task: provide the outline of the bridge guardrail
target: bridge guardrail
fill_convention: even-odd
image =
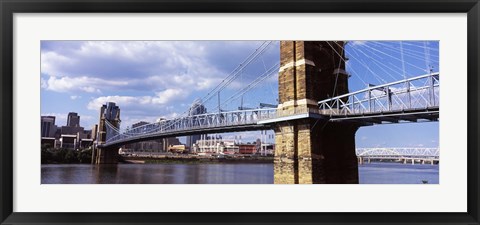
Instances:
[[[368,88],[358,91],[323,100],[318,102],[321,115],[356,115],[376,113],[422,109],[439,107],[439,88],[440,84],[439,77],[439,73],[432,73],[411,78],[404,80],[376,86],[369,86]]]
[[[111,132],[115,132],[117,133],[107,140],[107,143],[133,137],[164,132],[176,132],[197,129],[203,129],[215,127],[225,127],[242,125],[257,124],[259,121],[301,114],[314,113],[318,114],[319,110],[315,108],[298,107],[286,110],[277,110],[277,108],[255,109],[213,113],[188,116],[166,120],[155,123],[145,125],[130,129],[123,132],[113,128],[109,129]],[[107,126],[112,126],[111,124],[107,123]]]
[[[121,132],[119,130],[111,129],[114,132],[118,133],[106,141],[109,142],[116,141],[121,139],[161,132],[175,132],[187,130],[211,128],[212,127],[224,127],[253,124],[257,124],[260,118],[267,118],[275,114],[276,110],[275,108],[269,108],[265,109],[260,109],[244,110],[224,112],[213,113],[194,115],[171,119],[141,126]],[[107,125],[112,125],[107,123]]]

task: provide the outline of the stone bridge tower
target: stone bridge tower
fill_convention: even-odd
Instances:
[[[289,184],[298,183],[302,184],[317,183],[358,183],[358,174],[357,159],[355,153],[355,136],[358,126],[352,123],[329,122],[318,115],[318,101],[343,94],[348,93],[348,75],[345,70],[344,41],[280,41],[279,98],[278,112],[286,119],[275,124],[276,143],[274,171],[274,182],[280,184]],[[292,117],[299,114],[308,115],[300,118]]]
[[[120,109],[114,102],[109,102],[101,107],[100,111],[97,142],[98,145],[104,144],[112,135],[115,135],[115,132],[111,131],[109,127],[106,125],[106,121],[107,121],[116,128],[120,128]],[[113,164],[118,162],[118,148],[94,148],[92,155],[92,164]]]

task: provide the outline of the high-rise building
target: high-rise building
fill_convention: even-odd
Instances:
[[[149,124],[150,123],[143,121],[142,121],[132,124],[131,128],[133,129],[141,126]]]
[[[63,126],[61,126],[59,129],[61,130],[60,134],[62,135],[64,134],[73,135],[77,135],[78,132],[79,134],[79,132],[83,134],[84,130],[84,128],[82,127],[77,126],[79,127]]]
[[[69,112],[68,114],[67,121],[67,126],[70,127],[79,127],[80,121],[80,117],[77,113],[73,112]]]
[[[109,139],[115,135],[113,132],[107,132],[107,127],[108,127],[106,123],[107,122],[111,125],[117,128],[120,128],[120,122],[121,124],[120,115],[120,108],[113,102],[108,102],[102,106],[100,110],[100,120],[98,125],[98,129],[97,142],[100,144],[106,143],[104,142]]]
[[[196,99],[193,103],[189,110],[189,114],[190,116],[207,113],[207,109],[206,108],[202,103],[200,99]],[[186,144],[189,149],[193,149],[193,145],[200,139],[200,135],[192,135],[186,137]]]
[[[120,108],[113,102],[107,102],[105,106],[104,104],[103,107],[105,107],[104,113],[105,119],[106,119],[112,122],[115,121],[119,123],[120,123]]]
[[[55,116],[41,116],[41,137],[55,137],[56,128],[55,123]]]
[[[84,130],[84,128],[80,126],[80,116],[75,112],[69,112],[67,118],[67,122],[66,126],[61,126],[61,135],[77,135],[79,132],[83,134]]]

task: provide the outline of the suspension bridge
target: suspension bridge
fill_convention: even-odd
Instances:
[[[419,56],[420,52],[412,48],[404,48],[403,44],[417,45],[410,43],[400,43],[399,50],[383,42],[373,42],[372,47],[366,48],[354,48],[354,43],[349,45],[342,41],[280,41],[280,61],[267,68],[263,59],[264,72],[240,87],[239,90],[221,103],[220,93],[243,77],[246,68],[259,60],[264,53],[271,47],[273,42],[266,41],[233,70],[224,80],[200,100],[201,104],[177,117],[160,121],[129,129],[121,130],[118,106],[105,104],[101,111],[98,149],[95,153],[95,163],[112,163],[116,149],[125,144],[162,138],[203,134],[263,130],[274,130],[276,146],[275,157],[275,183],[358,183],[357,164],[361,162],[356,160],[354,136],[359,127],[393,123],[435,121],[439,119],[439,103],[440,73],[432,69],[431,64],[436,59],[428,52],[432,50],[424,43],[423,59]],[[255,108],[244,107],[244,96],[278,73],[278,102],[274,104],[261,104]],[[347,71],[347,62],[352,59],[383,83],[378,85],[369,84],[354,70]],[[348,79],[353,76],[362,81],[364,88],[350,93]],[[419,68],[423,73],[407,77],[407,66]],[[417,61],[425,60],[425,67],[421,68],[416,64],[404,59],[406,56]],[[240,107],[235,110],[225,110],[230,103],[240,100]],[[197,108],[208,102],[214,102],[211,112]],[[391,58],[400,61],[400,66],[390,63],[385,66],[385,58]],[[363,151],[359,157],[373,158],[370,154],[379,150]],[[400,52],[399,57],[392,56],[392,51]],[[389,82],[385,81],[388,76],[394,78]],[[396,78],[391,74],[398,74]],[[376,65],[379,69],[373,70]]]

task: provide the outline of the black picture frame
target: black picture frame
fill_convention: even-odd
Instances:
[[[304,0],[300,1],[292,0],[148,0],[139,1],[131,0],[120,0],[116,1],[106,0],[0,0],[1,20],[1,53],[0,67],[2,72],[0,77],[1,89],[1,128],[0,141],[1,145],[0,188],[1,209],[0,217],[3,224],[206,224],[364,224],[479,224],[479,167],[478,140],[479,86],[479,21],[480,5],[478,0],[366,0]],[[156,13],[160,12],[179,13],[219,13],[272,13],[276,12],[289,13],[323,13],[446,13],[468,13],[468,128],[468,160],[467,164],[468,174],[468,213],[294,213],[158,213],[25,213],[13,212],[13,148],[13,76],[13,13],[84,13]]]

